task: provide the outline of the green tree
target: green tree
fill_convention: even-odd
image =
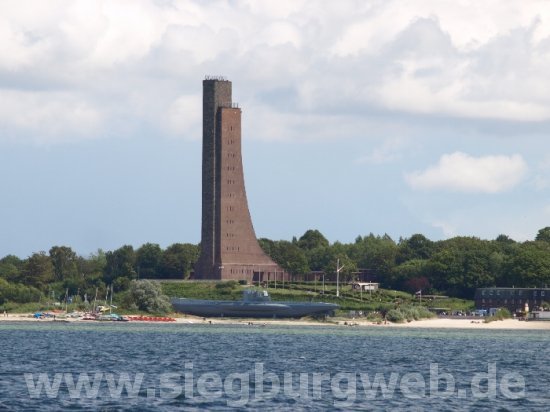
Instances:
[[[258,242],[263,251],[269,256],[273,259],[275,244],[275,242],[269,239],[265,238],[262,238],[258,239]]]
[[[106,284],[110,284],[118,277],[125,277],[131,279],[135,279],[137,275],[135,269],[136,256],[133,247],[130,245],[126,245],[112,252],[107,252],[105,255],[105,259],[104,280]]]
[[[69,247],[63,246],[55,246],[50,249],[49,254],[53,267],[55,280],[59,281],[67,279],[71,277],[75,277],[77,273],[77,256],[75,252]]]
[[[162,250],[158,244],[146,243],[136,250],[136,265],[138,276],[144,279],[149,278],[153,279],[159,277],[159,268],[162,255]]]
[[[504,234],[499,234],[495,240],[495,241],[501,244],[513,244],[516,242],[508,236]]]
[[[430,258],[435,251],[434,243],[421,234],[413,234],[410,238],[400,241],[396,258],[396,262],[399,264],[409,260],[418,259],[424,260]]]
[[[297,275],[301,275],[309,273],[310,269],[304,251],[297,246],[297,245],[287,241],[278,241],[273,243],[271,250],[271,258],[277,263],[287,272]]]
[[[25,262],[22,276],[22,280],[25,285],[36,287],[42,290],[46,285],[54,280],[54,269],[50,257],[43,251],[32,254]]]
[[[441,242],[441,250],[434,254],[428,265],[428,278],[432,286],[436,289],[451,295],[471,299],[476,288],[494,286],[496,281],[495,276],[491,271],[489,257],[493,250],[490,242],[471,237],[457,237]]]
[[[541,241],[550,243],[550,227],[546,227],[539,230],[537,235],[535,239],[537,241]]]
[[[16,256],[12,255],[8,255],[0,260],[0,278],[3,278],[10,282],[19,282],[21,279],[21,270],[22,272],[24,262]]]
[[[550,243],[539,241],[533,242],[526,242],[522,244],[514,255],[510,256],[505,265],[504,271],[505,275],[504,277],[506,282],[505,286],[528,287],[545,287],[550,284]]]
[[[415,285],[420,282],[411,280],[416,279],[427,278],[429,261],[424,259],[413,259],[404,262],[392,269],[391,276],[388,280],[388,286],[397,289],[406,289],[412,292],[416,292],[420,287],[413,286],[414,291],[409,289],[411,285]],[[422,289],[426,289],[429,285],[424,282]]]
[[[353,260],[349,258],[349,256],[336,248],[332,248],[330,258],[327,264],[324,268],[324,272],[333,279],[336,280],[337,278],[337,263],[341,269],[339,275],[339,282],[345,282],[353,280],[354,274],[357,270],[357,266]]]
[[[0,305],[2,305],[9,301],[12,302],[22,303],[35,302],[39,301],[41,294],[39,290],[33,287],[26,286],[21,284],[11,283],[5,280],[0,278]]]
[[[92,281],[101,277],[105,270],[107,263],[106,258],[106,254],[100,249],[95,253],[90,254],[88,258],[80,257],[80,255],[77,259],[77,271],[82,277],[88,281]]]
[[[106,267],[106,254],[100,249],[95,253],[90,254],[87,258],[78,256],[76,262],[78,276],[71,279],[71,281],[65,283],[64,288],[70,288],[70,293],[79,293],[83,300],[85,296],[89,299],[94,298],[96,286],[102,290],[106,287],[103,281],[104,272]]]
[[[318,248],[327,247],[329,246],[329,241],[324,237],[320,231],[316,230],[308,230],[298,239],[297,243],[298,247],[304,250],[310,250]]]
[[[374,236],[372,233],[367,236],[357,238],[354,244],[350,246],[349,256],[356,263],[359,268],[367,269],[371,269],[375,275],[377,275],[384,285],[386,285],[387,280],[391,278],[392,271],[396,263],[396,259],[398,248],[394,241],[386,234],[383,236]]]
[[[308,264],[309,268],[313,271],[322,271],[328,266],[331,259],[331,250],[330,246],[323,246],[312,249],[305,251]]]
[[[183,279],[188,277],[199,257],[200,251],[199,246],[187,243],[183,244],[179,243],[172,244],[162,254],[160,262],[160,273],[163,278],[168,278]]]

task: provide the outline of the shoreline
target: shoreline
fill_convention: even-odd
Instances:
[[[175,317],[175,322],[167,322],[171,324],[192,325],[208,324],[223,325],[267,325],[294,326],[320,326],[374,328],[415,328],[438,329],[496,329],[503,330],[507,329],[520,330],[550,330],[550,321],[521,321],[517,319],[511,319],[499,320],[484,324],[483,320],[436,318],[400,323],[379,324],[365,320],[335,318],[327,322],[311,320],[289,319],[263,319],[215,318],[204,318],[189,316]],[[30,314],[9,314],[8,317],[0,316],[0,323],[9,322],[36,322],[93,323],[97,321],[58,317],[54,320],[53,318],[41,319],[36,319]],[[165,322],[145,321],[130,321],[125,323],[140,324],[145,323],[149,324],[153,323],[160,324]]]

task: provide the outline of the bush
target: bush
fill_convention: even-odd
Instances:
[[[493,321],[508,319],[512,317],[512,315],[508,309],[504,308],[501,308],[497,310],[497,311],[493,316],[487,317],[484,319],[484,323],[489,323]]]
[[[137,309],[151,313],[167,313],[172,311],[172,307],[168,297],[162,293],[160,284],[147,280],[133,280],[130,285],[130,288],[127,297],[127,305],[131,308],[135,307]]]
[[[495,316],[500,320],[511,318],[512,318],[512,315],[508,309],[504,308],[500,308],[496,313]]]
[[[230,280],[230,281],[221,282],[216,284],[215,287],[216,289],[220,290],[233,289],[239,286],[239,284],[238,282],[234,280]]]
[[[431,318],[435,316],[434,314],[424,307],[420,306],[402,306],[397,309],[393,309],[388,312],[386,316],[387,320],[397,323],[401,323],[405,321],[411,322],[409,321]]]
[[[369,312],[366,317],[367,319],[368,320],[374,322],[378,322],[383,320],[381,314],[378,312]]]
[[[389,311],[388,311],[386,315],[386,319],[391,322],[398,323],[402,323],[405,321],[405,317],[404,317],[402,312],[398,309],[393,309]]]

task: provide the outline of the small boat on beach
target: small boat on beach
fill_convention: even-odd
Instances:
[[[121,321],[126,322],[129,320],[128,319],[124,317],[114,313],[110,313],[112,314],[101,315],[96,318],[96,320],[101,321]]]

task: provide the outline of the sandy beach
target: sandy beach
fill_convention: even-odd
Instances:
[[[459,319],[450,319],[437,318],[433,319],[430,319],[415,321],[408,323],[395,324],[393,323],[384,326],[395,327],[428,328],[448,328],[471,329],[504,329],[541,330],[550,330],[550,322],[546,321],[523,321],[515,319],[508,319],[486,323],[481,320]]]
[[[514,319],[509,319],[487,323],[482,320],[435,318],[402,323],[393,323],[379,324],[364,320],[353,320],[338,318],[333,318],[326,322],[312,320],[276,319],[258,319],[214,318],[206,319],[190,316],[176,317],[172,324],[218,324],[235,325],[242,324],[295,326],[330,326],[353,327],[384,328],[434,328],[457,329],[493,329],[550,330],[550,321],[525,321]],[[37,320],[30,314],[9,314],[8,318],[0,316],[0,323],[5,322],[50,322],[59,321],[91,323],[95,321],[83,320],[76,318],[63,318],[58,316],[55,320],[51,318]],[[159,323],[153,322],[133,321],[130,323]]]

